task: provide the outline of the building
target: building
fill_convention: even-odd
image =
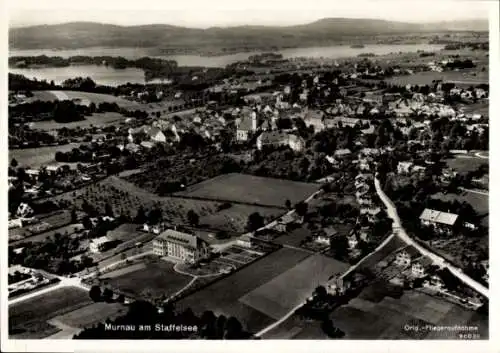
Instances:
[[[395,264],[399,266],[405,267],[410,265],[411,263],[411,257],[409,253],[405,250],[403,250],[396,255]]]
[[[296,135],[285,133],[287,132],[275,131],[264,131],[257,139],[257,149],[262,150],[266,146],[286,146],[290,147],[293,151],[301,151],[305,146],[305,141],[300,137]]]
[[[321,244],[330,245],[330,244],[332,237],[336,236],[338,232],[335,228],[331,227],[327,227],[323,229],[323,232],[316,235],[314,241]]]
[[[237,141],[248,141],[251,133],[257,131],[257,115],[255,111],[248,111],[248,110],[244,112],[243,116],[237,125],[236,136]]]
[[[246,234],[246,235],[241,236],[237,241],[237,245],[247,248],[251,248],[253,244],[252,239],[252,237]]]
[[[108,237],[104,236],[101,237],[96,239],[93,239],[90,243],[89,248],[90,252],[97,253],[104,251],[111,241]]]
[[[353,250],[354,249],[358,246],[359,242],[357,238],[356,234],[352,234],[351,236],[348,236],[348,243],[349,249]]]
[[[446,231],[447,233],[451,232],[457,221],[458,215],[456,214],[434,210],[426,208],[422,213],[420,217],[421,224],[424,226],[429,226],[433,227],[437,231],[442,233]]]
[[[341,295],[345,294],[346,291],[350,289],[350,282],[345,280],[341,277],[335,276],[335,277],[329,280],[326,287],[327,292],[332,295]]]
[[[153,242],[153,254],[160,256],[166,256],[174,260],[189,263],[195,263],[202,259],[206,258],[210,252],[208,243],[199,237],[186,233],[171,229],[168,229],[155,238]]]
[[[444,288],[445,286],[444,282],[443,281],[438,275],[433,275],[429,278],[430,279],[423,282],[423,286],[434,290],[440,290]]]
[[[285,233],[289,231],[292,227],[292,225],[296,223],[296,221],[295,217],[290,214],[285,214],[277,223],[277,224],[275,228],[278,232]]]
[[[352,155],[350,149],[339,149],[334,152],[334,157],[339,158],[341,158]]]
[[[408,174],[411,172],[413,165],[413,163],[412,162],[404,161],[398,163],[397,170],[398,174]]]
[[[413,263],[411,268],[411,272],[414,277],[421,278],[426,276],[426,271],[423,265],[419,262],[414,262],[416,263]]]

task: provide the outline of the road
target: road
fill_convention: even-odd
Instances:
[[[454,266],[440,256],[423,247],[415,241],[408,235],[403,227],[395,206],[386,194],[382,191],[379,180],[375,177],[375,186],[377,193],[387,209],[388,216],[393,220],[393,230],[405,243],[414,247],[423,255],[431,259],[433,263],[442,268],[446,268],[453,274],[463,282],[489,299],[489,290],[485,287],[465,274],[461,269]]]
[[[461,187],[458,189],[472,193],[474,193],[485,196],[489,196],[489,195],[488,191],[484,191],[471,189],[468,189]]]
[[[31,292],[19,297],[12,299],[8,301],[8,305],[10,305],[25,301],[36,297],[41,295],[46,294],[64,287],[77,287],[86,291],[90,288],[82,284],[80,278],[70,278],[54,275],[51,276],[59,278],[60,282],[55,285]]]

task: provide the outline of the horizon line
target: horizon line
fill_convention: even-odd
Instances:
[[[153,22],[141,24],[133,24],[127,25],[108,22],[90,21],[66,21],[54,23],[27,24],[25,25],[9,25],[8,29],[16,29],[46,26],[53,26],[73,24],[87,24],[106,25],[120,27],[133,27],[152,26],[156,25],[163,26],[168,26],[182,28],[200,29],[204,30],[216,28],[226,28],[249,27],[278,27],[283,28],[306,25],[312,24],[324,20],[334,19],[361,20],[365,20],[398,23],[407,24],[419,24],[423,25],[445,23],[476,21],[485,21],[490,22],[488,17],[463,18],[463,19],[424,21],[403,21],[378,18],[360,17],[323,17],[311,21],[293,24],[278,24],[274,25],[270,24],[257,24],[253,25],[249,23],[244,24],[226,25],[197,26],[183,25],[176,25],[163,22]]]

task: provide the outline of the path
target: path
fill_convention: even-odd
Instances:
[[[472,189],[468,189],[461,187],[458,188],[461,190],[466,191],[472,193],[474,193],[485,196],[489,196],[489,192],[487,191],[483,191]]]
[[[377,193],[387,209],[388,216],[393,220],[393,230],[404,242],[416,248],[421,254],[426,256],[432,260],[437,265],[442,268],[446,267],[449,271],[463,282],[489,299],[489,290],[485,287],[462,272],[463,270],[454,266],[438,255],[423,247],[415,241],[408,235],[403,227],[395,206],[385,193],[382,191],[379,180],[375,177],[375,186]]]

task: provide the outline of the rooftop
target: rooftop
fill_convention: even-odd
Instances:
[[[157,239],[175,243],[187,247],[196,249],[202,246],[202,243],[207,243],[202,239],[194,235],[178,231],[172,229],[168,229],[159,235],[155,240]]]
[[[458,215],[446,212],[439,211],[430,209],[425,209],[422,213],[420,217],[421,220],[427,221],[435,223],[439,223],[449,225],[454,225],[458,217]]]

